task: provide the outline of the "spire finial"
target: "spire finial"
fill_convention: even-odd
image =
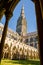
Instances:
[[[24,10],[24,3],[22,6],[22,10]]]
[[[25,18],[24,11],[24,5],[22,5],[21,14],[22,17]]]

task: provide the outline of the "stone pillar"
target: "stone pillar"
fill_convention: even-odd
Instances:
[[[6,15],[6,20],[3,32],[1,41],[0,46],[0,61],[1,63],[1,59],[3,54],[2,55],[3,49],[3,48],[6,36],[7,33],[8,23],[9,20],[12,15],[13,14],[9,12],[9,13],[4,14]]]
[[[40,56],[41,65],[43,65],[43,26],[42,21],[43,23],[41,11],[40,2],[42,0],[33,0],[35,4],[36,15],[37,21],[38,34],[39,38],[39,44]]]
[[[43,20],[43,0],[38,0],[40,1],[40,5],[41,9],[42,18]]]

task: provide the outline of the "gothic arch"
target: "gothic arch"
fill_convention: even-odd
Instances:
[[[8,44],[4,44],[3,53],[3,58],[10,58],[10,48]]]

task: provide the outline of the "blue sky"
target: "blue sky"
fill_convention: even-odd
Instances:
[[[20,16],[22,5],[24,5],[25,15],[27,23],[27,32],[32,32],[37,31],[36,19],[35,12],[35,8],[34,3],[30,0],[21,0],[16,7],[13,12],[13,16],[12,17],[9,21],[9,23],[8,27],[15,31],[16,31],[16,27],[18,18]],[[1,20],[1,21],[4,25],[5,21],[5,16],[3,16]]]

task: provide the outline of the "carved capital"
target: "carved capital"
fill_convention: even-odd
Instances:
[[[2,9],[0,9],[0,20],[2,17],[5,13],[6,9],[4,8]]]
[[[20,0],[15,0],[17,1],[13,0],[1,0],[0,3],[0,14],[1,12],[0,16],[0,20],[2,17],[4,13],[10,20],[10,18],[12,15],[14,9]],[[4,8],[4,9],[3,10],[3,8]]]

